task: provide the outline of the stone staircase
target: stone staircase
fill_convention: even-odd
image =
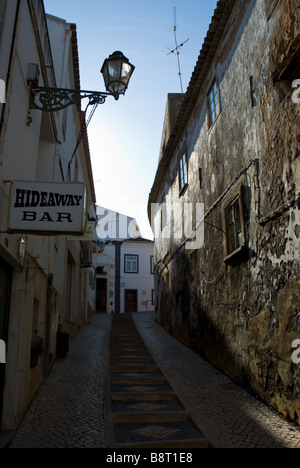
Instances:
[[[110,346],[110,370],[106,409],[107,448],[212,448],[211,443],[196,426],[148,351],[137,330],[130,314],[114,316],[111,333]]]

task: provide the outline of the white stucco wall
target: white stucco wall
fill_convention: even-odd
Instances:
[[[151,272],[151,258],[154,254],[154,246],[152,242],[132,241],[127,242],[125,241],[122,246],[121,253],[121,312],[125,313],[125,290],[137,290],[137,300],[138,308],[137,312],[148,311],[154,310],[154,306],[152,302],[152,292],[154,289],[154,276]],[[138,273],[125,273],[125,256],[127,255],[138,256]]]
[[[51,68],[43,69],[43,62],[48,65],[51,57],[42,2],[33,0],[32,5],[37,18],[38,32],[34,30],[28,1],[21,1],[14,45],[12,49],[17,0],[9,0],[6,4],[4,21],[0,22],[0,68],[6,72],[0,79],[6,79],[10,58],[11,64],[9,79],[6,84],[6,103],[4,108],[0,104],[0,118],[4,109],[0,137],[0,231],[7,231],[9,206],[10,181],[18,180],[54,182],[66,182],[66,171],[68,162],[74,150],[80,129],[79,113],[74,105],[68,111],[68,122],[65,130],[63,125],[65,121],[63,113],[46,114],[38,110],[29,110],[30,92],[27,81],[28,64],[38,64],[40,71],[39,86],[56,86],[74,84],[72,54],[69,42],[69,27],[64,20],[47,19],[53,45],[52,55],[55,65],[56,81]],[[3,415],[1,429],[8,430],[15,429],[44,378],[44,365],[50,356],[54,359],[56,351],[56,335],[58,323],[65,323],[67,299],[65,295],[68,272],[68,260],[72,257],[72,312],[68,322],[69,326],[75,328],[82,324],[94,303],[95,291],[91,286],[87,270],[81,268],[80,257],[82,246],[78,240],[70,240],[65,236],[46,236],[3,232],[0,236],[0,256],[12,269],[12,281],[7,348],[7,360],[5,380]],[[90,201],[91,190],[84,150],[82,145],[77,152],[72,165],[72,180],[86,182]],[[35,329],[49,346],[35,368],[30,369],[30,358],[32,335]],[[18,253],[21,236],[25,242],[25,259],[20,259]],[[48,279],[53,275],[51,298],[47,296]],[[47,316],[47,300],[51,301],[51,315],[49,323]],[[36,34],[40,35],[42,50],[38,48]]]

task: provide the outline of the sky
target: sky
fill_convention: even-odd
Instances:
[[[44,0],[46,12],[77,25],[81,86],[82,90],[105,91],[103,78],[100,72],[104,61],[112,52],[120,50],[135,67],[127,92],[117,101],[109,97],[104,105],[99,105],[88,128],[88,132],[97,204],[136,219],[143,236],[150,240],[153,236],[147,214],[148,200],[157,169],[168,93],[181,93],[181,84],[179,75],[177,55],[169,52],[175,49],[174,31],[176,10],[176,33],[178,45],[184,44],[179,50],[179,56],[183,93],[187,88],[190,80],[217,4],[217,0],[116,0],[109,2],[98,0]],[[88,101],[82,100],[82,110]]]

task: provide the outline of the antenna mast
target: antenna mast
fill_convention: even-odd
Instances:
[[[179,54],[180,55],[179,49],[186,43],[190,40],[188,39],[184,42],[182,44],[178,45],[177,36],[177,22],[176,7],[174,7],[174,33],[175,45],[175,49],[171,50],[169,49],[170,51],[168,55],[172,54],[171,53],[175,54],[176,52],[178,67],[179,77],[180,79],[181,93],[184,94],[183,91],[182,77],[181,70]]]

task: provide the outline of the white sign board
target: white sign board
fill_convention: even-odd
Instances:
[[[22,181],[14,181],[12,186],[10,207],[9,230],[13,232],[29,233],[34,234],[38,233],[47,235],[66,234],[82,234],[84,229],[84,224],[85,204],[86,200],[85,193],[86,188],[84,183],[49,183]]]

